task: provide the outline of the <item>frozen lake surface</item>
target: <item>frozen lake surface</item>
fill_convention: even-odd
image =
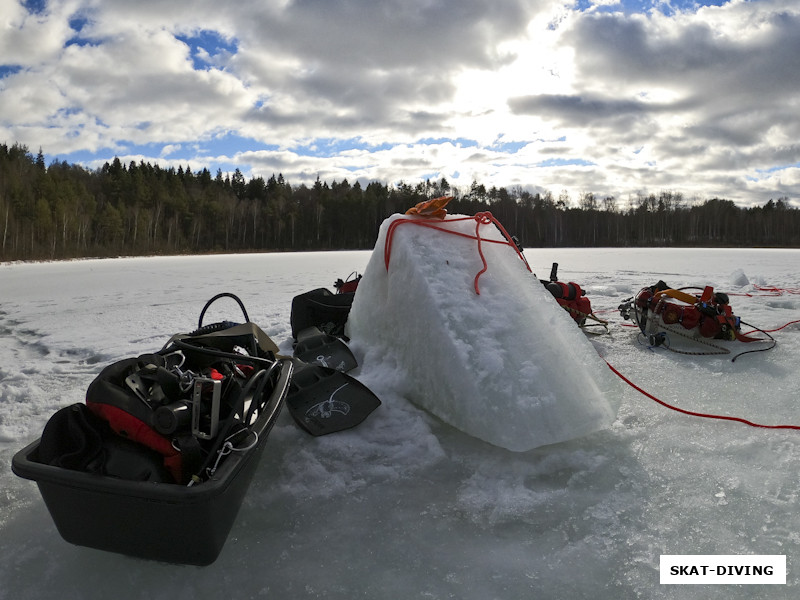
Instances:
[[[734,422],[696,418],[668,410],[626,385],[617,419],[609,430],[517,454],[467,436],[411,404],[385,370],[363,365],[353,373],[381,397],[383,405],[356,429],[320,438],[309,437],[292,422],[287,410],[281,415],[227,543],[216,563],[206,568],[160,564],[70,545],[60,538],[35,485],[10,473],[12,454],[39,436],[49,416],[62,406],[82,401],[90,380],[109,362],[159,349],[172,333],[194,329],[205,301],[223,290],[240,295],[250,315],[288,354],[291,350],[290,309],[292,297],[366,267],[370,251],[229,256],[144,258],[0,265],[0,600],[143,598],[154,599],[281,598],[460,599],[797,598],[800,584],[800,430],[758,429]],[[800,425],[800,337],[797,323],[774,332],[777,348],[731,361],[729,356],[687,356],[647,347],[617,314],[618,303],[661,278],[673,287],[710,285],[729,294],[735,314],[763,329],[775,329],[800,318],[800,251],[757,249],[530,249],[525,253],[536,274],[546,279],[555,260],[562,281],[576,281],[588,291],[597,315],[611,320],[610,334],[589,338],[599,354],[637,384],[664,401],[695,411],[730,415],[765,424]],[[659,559],[662,554],[776,554],[788,557],[786,586],[660,586]],[[204,322],[239,316],[236,306],[216,302]],[[421,354],[429,342],[419,339]]]

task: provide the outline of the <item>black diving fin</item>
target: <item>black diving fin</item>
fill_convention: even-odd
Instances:
[[[300,331],[297,335],[297,341],[294,347],[294,357],[308,364],[314,364],[335,369],[339,371],[346,372],[358,366],[357,361],[347,345],[340,339],[323,332],[318,328],[313,326]]]
[[[353,377],[335,369],[314,364],[308,364],[295,359],[292,379],[285,403],[296,423],[311,435],[320,436],[351,428],[359,424],[381,404],[380,399],[362,383]]]

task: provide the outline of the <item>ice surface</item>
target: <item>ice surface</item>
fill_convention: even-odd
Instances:
[[[521,451],[574,438],[608,427],[614,422],[621,397],[621,385],[574,322],[526,267],[512,246],[485,241],[480,244],[489,269],[479,278],[479,295],[474,288],[474,278],[483,268],[476,240],[414,224],[420,221],[396,214],[385,221],[357,292],[348,322],[348,333],[354,346],[365,352],[364,368],[381,368],[375,363],[389,359],[403,371],[402,388],[412,400],[446,422],[475,437],[510,450]],[[452,214],[438,226],[465,235],[474,235],[477,222]],[[505,241],[499,230],[491,223],[480,226],[480,236],[486,240]],[[394,226],[388,270],[385,261],[387,236]]]
[[[82,400],[88,383],[107,361],[159,348],[171,333],[193,328],[205,301],[222,290],[237,293],[252,316],[286,352],[291,351],[290,299],[367,266],[370,252],[325,253],[99,260],[58,263],[0,265],[0,600],[52,600],[273,598],[517,600],[521,599],[664,600],[794,600],[800,592],[800,431],[751,428],[738,423],[695,418],[669,411],[626,386],[616,422],[607,430],[518,454],[482,442],[447,425],[407,400],[400,366],[386,358],[353,372],[382,398],[383,405],[356,429],[314,439],[298,429],[285,410],[279,419],[227,543],[216,563],[206,568],[163,565],[69,545],[60,538],[34,484],[10,473],[11,455],[38,436],[47,418],[59,407]],[[800,318],[800,251],[757,249],[561,249],[526,250],[533,271],[546,278],[552,262],[559,262],[561,279],[583,285],[600,317],[611,320],[610,334],[589,338],[598,353],[653,395],[687,409],[745,417],[760,423],[800,425],[800,324],[789,325],[773,333],[779,345],[770,352],[748,355],[731,364],[729,357],[683,356],[648,347],[617,315],[620,301],[661,279],[676,287],[709,285],[730,295],[734,312],[750,323],[772,330]],[[659,557],[663,554],[786,554],[788,573],[786,586],[660,586]],[[238,316],[238,306],[220,301],[205,318],[209,321]],[[759,291],[755,285],[778,287],[776,292]]]

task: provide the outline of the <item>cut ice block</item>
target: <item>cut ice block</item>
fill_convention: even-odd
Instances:
[[[452,426],[489,443],[518,452],[578,437],[609,427],[614,422],[621,397],[621,385],[575,323],[531,272],[510,245],[483,242],[481,246],[488,268],[478,281],[480,294],[476,293],[473,280],[483,267],[476,240],[408,223],[395,224],[389,252],[385,254],[387,233],[394,221],[411,218],[396,214],[383,222],[375,248],[357,291],[347,324],[348,336],[365,351],[365,362],[388,360],[404,371],[405,383],[400,393]],[[440,226],[468,235],[474,235],[477,222],[452,214]],[[480,234],[483,239],[506,240],[494,225],[480,226]]]

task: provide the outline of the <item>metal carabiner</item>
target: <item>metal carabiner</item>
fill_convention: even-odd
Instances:
[[[164,355],[165,367],[169,370],[174,370],[178,373],[180,373],[180,369],[184,364],[186,360],[185,354],[180,350],[176,350],[172,352]],[[169,359],[173,356],[179,356],[180,360],[177,365],[173,366],[169,366]]]

